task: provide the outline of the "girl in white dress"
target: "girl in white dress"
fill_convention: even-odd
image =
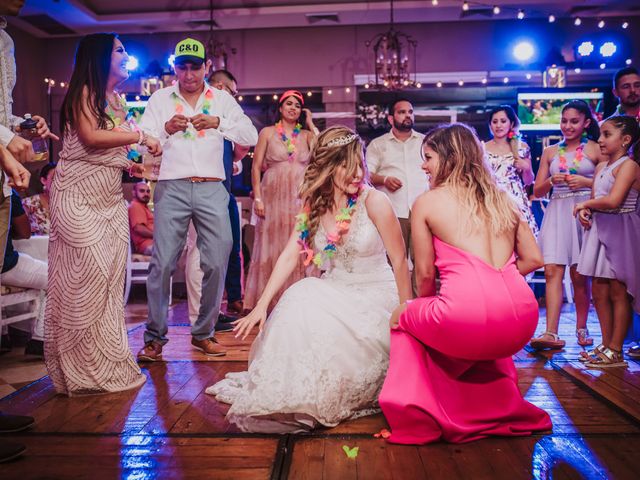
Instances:
[[[354,132],[345,127],[331,127],[316,139],[300,191],[304,207],[295,229],[282,253],[254,310],[236,324],[234,331],[244,339],[257,323],[261,331],[252,347],[248,372],[233,373],[206,390],[220,401],[232,404],[226,418],[245,432],[288,433],[305,431],[320,425],[331,427],[346,419],[377,412],[376,400],[387,370],[389,353],[389,317],[398,304],[411,298],[411,287],[401,230],[388,198],[367,184],[362,142]],[[288,288],[267,320],[267,308],[271,299],[300,261],[312,262],[325,271],[321,278],[306,277]],[[387,254],[393,267],[393,272],[387,261]]]

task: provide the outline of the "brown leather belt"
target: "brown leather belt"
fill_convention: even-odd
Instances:
[[[194,176],[192,177],[186,177],[186,180],[188,180],[193,183],[212,182],[221,182],[224,180],[223,179],[215,177],[198,177]]]

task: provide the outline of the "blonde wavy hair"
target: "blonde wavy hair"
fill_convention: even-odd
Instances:
[[[483,149],[473,129],[463,124],[455,123],[437,127],[428,133],[423,141],[423,146],[427,145],[439,155],[439,165],[433,181],[433,187],[445,186],[451,188],[462,204],[462,211],[469,213],[464,232],[469,233],[486,224],[492,233],[496,235],[512,230],[518,225],[519,215],[515,204],[504,191],[497,186],[490,168],[484,161]]]
[[[309,211],[308,225],[309,229],[309,245],[313,245],[313,240],[318,229],[322,215],[335,207],[334,196],[335,185],[334,178],[337,169],[342,166],[346,168],[346,180],[354,178],[357,174],[358,166],[363,170],[363,183],[367,182],[368,174],[364,158],[364,146],[359,136],[349,128],[342,126],[334,126],[325,130],[316,137],[311,148],[309,163],[304,174],[304,178],[299,190],[299,195],[303,204]],[[344,145],[339,143],[352,138],[352,140]]]

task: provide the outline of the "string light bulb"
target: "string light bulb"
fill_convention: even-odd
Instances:
[[[483,84],[487,84],[487,79],[485,76],[483,79],[482,77],[481,83]]]
[[[256,98],[255,96],[256,101],[260,101],[261,100],[261,96],[260,95],[256,95]]]
[[[550,14],[548,18],[548,22],[550,23],[554,23],[556,19],[556,17],[552,14]]]
[[[604,20],[600,20],[597,25],[600,29],[604,28],[605,24],[605,21]]]
[[[622,28],[625,29],[627,29],[629,25],[630,24],[626,21],[625,20],[622,24]]]
[[[275,94],[272,96],[273,100],[278,100],[278,98],[277,94]]]
[[[581,17],[576,17],[576,19],[574,21],[574,25],[576,26],[580,26],[582,22],[583,21],[579,18]]]
[[[494,7],[493,5],[493,14],[496,15],[500,14],[501,11],[499,6],[495,5]]]
[[[436,86],[439,88],[441,88],[443,84],[442,85],[442,81],[441,83],[440,81],[436,83]]]
[[[469,9],[469,5],[467,1],[464,1],[462,6],[462,10],[464,11],[468,11]]]
[[[463,86],[464,85],[464,81],[463,80],[459,80],[458,83],[459,86]]]
[[[509,84],[509,77],[504,77],[503,79],[503,83],[507,84],[508,82]]]
[[[310,91],[308,91],[307,94],[308,97],[311,97],[312,96],[312,92]]]
[[[433,6],[437,6],[438,4],[438,0],[432,0],[432,4]]]
[[[525,15],[524,10],[520,9],[519,10],[517,14],[517,18],[520,20],[524,19]]]

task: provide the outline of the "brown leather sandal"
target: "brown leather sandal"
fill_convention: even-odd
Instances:
[[[624,359],[622,351],[616,351],[611,349],[607,347],[600,351],[596,353],[596,357],[591,361],[588,362],[584,365],[590,368],[599,368],[622,367],[627,367],[628,365]]]
[[[560,349],[564,348],[566,342],[559,337],[557,333],[547,331],[535,338],[530,341],[530,346],[534,349],[538,350],[549,349]],[[547,340],[543,337],[550,336],[554,339],[552,340]]]

